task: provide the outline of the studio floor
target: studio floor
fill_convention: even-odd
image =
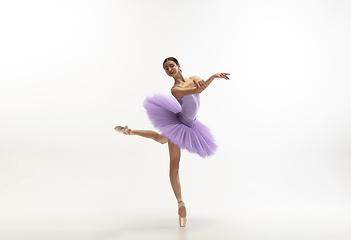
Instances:
[[[194,217],[188,220],[187,226],[183,228],[178,227],[176,219],[166,218],[146,218],[126,219],[124,222],[116,223],[116,229],[93,231],[9,231],[0,232],[0,239],[3,240],[237,240],[297,240],[347,240],[351,239],[351,231],[348,227],[349,222],[341,216],[332,216],[326,217],[317,216],[304,218],[301,216],[281,216],[275,219],[263,216],[252,218],[232,219],[225,219],[205,217]]]

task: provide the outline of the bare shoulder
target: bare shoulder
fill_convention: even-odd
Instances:
[[[196,81],[201,81],[202,80],[199,76],[193,75],[195,76],[191,76],[192,79]]]

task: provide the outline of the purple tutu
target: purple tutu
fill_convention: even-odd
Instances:
[[[217,148],[216,144],[209,128],[203,124],[199,120],[195,120],[192,128],[184,124],[178,119],[178,115],[181,110],[181,106],[173,96],[159,95],[155,95],[152,97],[148,97],[144,102],[144,106],[151,121],[154,126],[161,131],[162,135],[166,136],[171,142],[179,146],[180,148],[185,149],[192,153],[196,153],[202,157],[210,156],[214,154]]]

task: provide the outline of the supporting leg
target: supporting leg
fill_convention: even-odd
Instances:
[[[168,142],[169,146],[170,160],[170,180],[175,196],[179,202],[182,202],[181,187],[180,185],[179,172],[180,153],[181,153],[179,146],[169,141]],[[179,208],[179,212],[178,213],[180,217],[185,218],[186,216],[186,209],[183,203]]]

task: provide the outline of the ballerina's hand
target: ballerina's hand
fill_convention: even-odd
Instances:
[[[196,85],[197,88],[196,93],[200,93],[207,88],[208,84],[205,82],[207,81],[201,80],[197,82]]]
[[[202,88],[200,89],[205,90],[207,88],[208,84],[205,82],[207,81],[201,80],[197,82],[197,83],[198,88]]]
[[[230,73],[218,73],[211,75],[215,78],[223,78],[227,80],[229,80],[229,77],[226,75],[230,75]]]

